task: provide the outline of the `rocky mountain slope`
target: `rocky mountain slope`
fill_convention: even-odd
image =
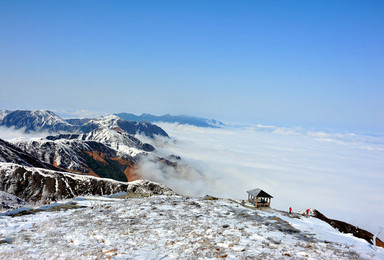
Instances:
[[[50,164],[64,170],[76,173],[81,173],[106,178],[111,178],[120,181],[131,181],[140,178],[135,173],[135,166],[142,158],[151,155],[151,158],[158,158],[159,162],[163,162],[168,167],[173,166],[167,160],[159,157],[154,153],[155,149],[152,145],[142,142],[133,136],[128,134],[123,131],[117,131],[103,126],[101,126],[86,134],[62,134],[54,136],[49,136],[45,139],[39,139],[16,141],[14,145],[45,163]]]
[[[156,150],[151,144],[143,143],[138,139],[132,135],[127,133],[122,130],[118,130],[104,126],[101,126],[85,134],[75,134],[61,135],[54,137],[50,136],[46,138],[50,140],[67,139],[73,140],[74,139],[86,141],[95,141],[100,142],[107,145],[112,148],[118,151],[129,154],[135,154],[142,151],[149,152]]]
[[[107,179],[97,178],[89,176],[84,176],[69,173],[47,170],[39,168],[29,167],[6,163],[0,163],[0,190],[1,190],[14,195],[30,203],[56,201],[82,195],[105,195],[126,191],[127,187],[127,183]]]
[[[59,170],[51,164],[49,163],[45,163],[34,156],[26,152],[14,145],[8,142],[1,139],[0,140],[0,162],[6,162],[18,164],[26,166],[29,166],[41,168],[55,170]]]
[[[163,185],[154,183],[147,180],[141,180],[130,183],[124,182],[119,182],[114,180],[83,175],[74,174],[66,172],[55,171],[32,167],[28,167],[10,163],[0,163],[0,190],[4,191],[20,198],[30,203],[45,203],[72,198],[79,196],[100,195],[108,195],[123,192],[162,194],[166,194],[170,195],[175,194],[171,189]]]
[[[132,174],[135,161],[133,157],[127,155],[125,156],[119,156],[115,150],[102,143],[94,141],[70,140],[62,139],[54,140],[38,139],[40,140],[22,141],[15,143],[15,145],[24,151],[26,151],[43,162],[47,163],[66,171],[77,173],[90,175],[98,177],[109,178],[121,181],[133,180]]]
[[[329,224],[336,229],[342,233],[351,234],[356,237],[366,240],[368,243],[372,243],[373,239],[373,234],[356,226],[350,224],[339,220],[330,219],[318,211],[314,210],[312,215],[317,218]],[[378,238],[376,238],[376,245],[384,248],[384,242],[382,241]]]
[[[129,113],[117,113],[119,114],[115,114],[115,115],[120,117],[121,118],[129,121],[130,120],[141,122],[141,121],[154,122],[165,122],[172,123],[187,124],[196,126],[201,127],[220,127],[225,126],[223,123],[217,120],[212,119],[208,119],[190,116],[184,115],[169,115],[169,114],[161,116],[157,116],[149,114],[142,114],[139,116]]]

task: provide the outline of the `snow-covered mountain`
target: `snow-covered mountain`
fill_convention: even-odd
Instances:
[[[132,135],[128,134],[124,131],[114,128],[109,128],[105,126],[101,126],[88,133],[79,135],[78,140],[91,140],[100,142],[105,144],[116,150],[133,156],[144,151],[149,152],[156,150],[151,144],[143,143]]]
[[[0,110],[0,126],[13,127],[16,129],[23,129],[27,132],[34,131],[38,132],[61,133],[88,133],[100,127],[104,127],[133,135],[137,134],[137,133],[145,135],[152,138],[156,135],[167,137],[169,136],[164,130],[157,126],[147,122],[141,122],[127,121],[113,115],[107,116],[102,118],[90,119],[69,119],[65,120],[60,117],[51,111],[47,110],[17,110],[13,111],[5,110]]]
[[[24,128],[26,132],[34,131],[41,132],[72,132],[77,131],[76,127],[68,123],[54,113],[50,111],[46,110],[35,110],[37,111],[23,110],[9,111],[1,110],[3,111],[0,115],[0,126],[11,127],[15,127],[15,129],[19,129]]]
[[[80,128],[83,133],[87,133],[97,128],[102,127],[106,127],[117,131],[124,132],[134,135],[138,133],[143,134],[150,137],[154,137],[156,135],[165,136],[163,137],[168,137],[168,134],[164,130],[157,126],[147,122],[127,121],[118,117],[114,115],[110,115],[102,118],[90,120],[84,124]]]
[[[57,170],[57,168],[53,166],[53,165],[49,163],[45,163],[34,156],[28,153],[14,145],[8,142],[1,139],[0,140],[0,162],[5,162],[14,163],[27,166],[43,168],[48,169]]]
[[[137,179],[137,177],[133,174],[134,166],[136,162],[135,158],[127,154],[119,154],[118,152],[107,145],[101,142],[89,140],[69,140],[64,138],[54,137],[57,140],[38,139],[27,141],[20,141],[15,143],[16,146],[22,150],[27,152],[45,163],[53,165],[62,169],[68,171],[106,178],[109,178],[121,181],[125,181]]]
[[[120,117],[121,118],[129,121],[130,120],[141,122],[141,121],[154,122],[165,122],[172,123],[187,124],[196,126],[201,127],[221,127],[225,126],[225,124],[217,120],[213,119],[209,119],[191,116],[185,115],[171,115],[169,114],[161,116],[157,116],[149,114],[142,114],[139,116],[129,113],[117,113],[119,114],[115,114],[115,115]]]
[[[24,110],[10,111],[2,110],[0,114],[2,118],[1,125],[9,127],[23,128],[27,131],[43,131],[56,133],[63,132],[69,133],[49,136],[45,139],[21,140],[13,140],[15,146],[11,149],[12,145],[5,142],[1,142],[0,153],[0,161],[5,162],[17,163],[22,165],[69,171],[74,173],[85,174],[122,181],[131,181],[139,178],[134,172],[134,167],[138,160],[149,153],[153,153],[155,149],[152,145],[142,142],[133,135],[139,133],[152,137],[159,135],[168,137],[167,133],[159,127],[148,123],[129,122],[112,115],[97,119],[77,121],[77,125],[72,125],[62,119],[52,112],[46,110],[30,111]],[[34,157],[33,164],[29,163]],[[162,161],[166,163],[167,159]]]
[[[13,144],[23,151],[30,154],[43,162],[65,170],[76,173],[80,173],[123,181],[130,181],[139,178],[135,173],[135,167],[139,160],[146,156],[151,155],[151,158],[155,157],[167,167],[173,167],[166,159],[159,158],[153,153],[155,150],[153,146],[147,143],[143,143],[135,137],[124,132],[111,129],[105,126],[101,126],[88,133],[84,134],[62,134],[54,136],[49,136],[44,139],[37,139],[17,141]]]

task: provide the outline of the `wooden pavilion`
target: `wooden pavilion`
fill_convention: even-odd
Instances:
[[[264,191],[258,188],[253,190],[247,191],[248,195],[248,201],[254,205],[256,207],[270,207],[271,199],[273,197]]]

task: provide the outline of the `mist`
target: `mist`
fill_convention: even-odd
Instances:
[[[30,131],[27,133],[25,132],[25,128],[21,128],[17,129],[14,127],[10,127],[0,126],[0,138],[11,142],[26,140],[33,138],[44,138],[49,135],[51,134],[47,132],[40,132]]]
[[[182,174],[178,174],[178,168],[173,171],[163,169],[156,163],[144,163],[141,173],[146,177],[165,184],[182,194],[199,196],[209,194],[220,197],[247,199],[246,190],[261,188],[273,196],[271,206],[276,209],[287,210],[290,206],[294,210],[315,208],[330,218],[342,220],[366,229],[373,233],[377,232],[379,226],[384,226],[384,137],[351,133],[330,133],[323,131],[309,131],[299,128],[285,128],[259,125],[251,127],[204,128],[166,123],[158,123],[171,137],[173,142],[162,138],[152,141],[161,155],[173,154],[181,156],[183,161]]]

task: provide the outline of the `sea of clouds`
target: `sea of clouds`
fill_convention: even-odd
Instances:
[[[338,219],[351,223],[375,233],[384,225],[384,136],[349,133],[331,133],[323,131],[310,131],[300,128],[288,128],[258,125],[244,127],[204,128],[177,124],[157,123],[170,135],[171,139],[163,138],[151,139],[140,136],[142,140],[154,144],[159,154],[165,157],[171,154],[181,156],[177,168],[165,167],[154,158],[143,162],[138,170],[143,177],[168,185],[178,193],[193,196],[203,196],[208,194],[220,197],[247,199],[247,191],[259,187],[273,196],[271,207],[286,210],[291,207],[295,210],[315,208],[330,218]],[[24,133],[23,129],[19,129],[0,127],[0,138],[12,141],[33,138],[43,138],[49,133]],[[384,240],[384,233],[379,236]]]
[[[300,128],[286,128],[260,125],[244,127],[207,128],[165,123],[157,123],[171,136],[172,140],[157,139],[154,144],[162,155],[172,154],[180,155],[183,162],[179,168],[171,171],[162,169],[153,161],[142,164],[141,173],[146,177],[167,184],[176,191],[184,194],[201,196],[207,194],[222,197],[247,199],[247,191],[259,187],[273,196],[271,207],[287,211],[290,206],[295,210],[311,208],[317,209],[328,217],[345,221],[366,229],[374,233],[378,231],[380,226],[384,226],[384,136],[349,133],[330,133],[323,131],[310,131]]]

